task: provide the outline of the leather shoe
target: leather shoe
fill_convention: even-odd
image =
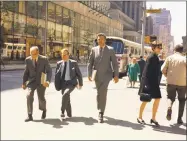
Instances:
[[[46,117],[46,111],[43,111],[41,119],[45,119]]]
[[[181,118],[177,120],[177,124],[183,124],[183,122]]]
[[[27,119],[25,119],[25,122],[33,121],[33,119],[32,115],[28,115]]]

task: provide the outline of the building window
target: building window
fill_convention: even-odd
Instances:
[[[3,8],[12,12],[17,12],[18,14],[19,10],[19,1],[3,1]]]
[[[46,2],[38,1],[38,18],[41,19],[45,19],[46,5],[47,3]]]
[[[58,5],[56,5],[56,23],[61,24],[62,24],[62,7]]]
[[[69,10],[65,8],[63,8],[63,21],[62,19],[63,25],[71,26],[70,25],[70,17]]]
[[[69,27],[65,25],[63,25],[63,40],[64,42],[68,42],[68,38],[69,34],[68,36],[69,32]]]
[[[72,11],[70,11],[70,26],[73,27],[74,27],[75,23],[75,13]]]
[[[55,22],[55,17],[56,19],[55,14],[55,4],[54,4],[50,2],[48,2],[48,20],[51,21]]]
[[[62,26],[60,24],[56,24],[56,40],[61,41],[62,41]]]
[[[31,17],[32,18],[37,18],[37,2],[35,1],[27,1],[26,3],[27,15]]]

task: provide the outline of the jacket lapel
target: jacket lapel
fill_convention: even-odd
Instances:
[[[69,69],[70,77],[72,80],[72,68],[73,66],[71,60],[69,60]]]

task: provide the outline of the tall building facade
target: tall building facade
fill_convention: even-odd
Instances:
[[[171,20],[172,20],[170,11],[165,9],[165,8],[161,10],[161,13],[157,13],[151,14],[150,15],[153,19],[153,34],[156,35],[159,40],[159,42],[162,42],[163,46],[163,52],[165,53],[166,57],[170,46],[171,34]]]
[[[153,20],[151,16],[147,16],[149,17],[146,17],[146,22],[145,31],[145,35],[148,36],[153,35]]]
[[[97,33],[102,32],[108,35],[114,36],[123,37],[123,26],[119,21],[109,18],[106,11],[107,7],[109,8],[109,5],[102,3],[86,1],[88,2],[72,2],[50,1],[3,1],[1,3],[4,9],[1,9],[1,25],[4,30],[3,36],[6,43],[25,44],[26,46],[26,56],[30,55],[29,54],[29,50],[32,45],[38,45],[40,50],[42,54],[44,49],[45,41],[47,42],[47,46],[46,50],[49,58],[59,58],[59,52],[62,48],[67,47],[72,54],[76,54],[76,51],[79,50],[81,56],[85,51],[89,49],[93,42],[89,45],[85,38],[89,38],[90,41],[95,39]],[[47,29],[47,37],[45,37],[45,29]],[[10,52],[7,53],[10,55]]]
[[[142,24],[141,19],[143,15],[143,10],[142,8],[143,2],[124,1],[123,1],[111,1],[110,4],[111,2],[109,13],[111,17],[112,18],[120,21],[123,25],[123,38],[133,41],[141,43],[141,34]]]

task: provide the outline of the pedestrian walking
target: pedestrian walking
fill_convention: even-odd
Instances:
[[[164,62],[163,58],[162,60],[162,55],[160,55],[162,54],[158,55],[159,59],[160,70],[159,83],[160,84],[162,77],[162,75],[161,68]]]
[[[5,66],[2,56],[0,56],[0,64],[4,66],[2,67],[5,68]]]
[[[179,106],[178,117],[177,122],[178,124],[182,124],[183,123],[182,119],[185,105],[186,95],[186,79],[187,81],[186,72],[186,57],[182,55],[183,50],[183,46],[181,45],[177,45],[174,50],[175,52],[174,54],[166,58],[166,59],[161,69],[161,70],[167,79],[167,93],[168,105],[167,114],[166,116],[167,120],[171,120],[172,114],[172,107],[176,97],[176,93],[178,94]]]
[[[61,114],[61,117],[63,121],[65,118],[65,111],[67,112],[67,116],[70,117],[72,117],[72,111],[70,99],[70,95],[76,87],[79,89],[81,89],[83,85],[83,80],[81,72],[78,66],[78,65],[77,61],[73,60],[69,58],[70,56],[68,49],[62,49],[61,52],[61,56],[62,60],[58,62],[57,63],[56,71],[55,76],[55,86],[58,91],[61,90],[62,96]],[[78,82],[77,84],[77,80],[78,78]]]
[[[137,80],[138,75],[140,72],[140,68],[138,64],[137,65],[137,61],[136,58],[133,58],[131,63],[129,65],[128,70],[128,74],[131,86],[132,87],[134,88],[135,86],[135,84]]]
[[[112,79],[114,75],[114,82],[117,83],[119,79],[118,77],[119,77],[118,67],[117,60],[115,54],[115,52],[112,47],[107,46],[106,43],[106,35],[102,33],[97,34],[97,38],[98,46],[92,48],[90,56],[88,63],[88,77],[89,81],[94,81],[95,79],[95,82],[97,90],[97,108],[99,112],[98,122],[101,123],[103,123],[103,117],[106,105],[107,94],[107,90],[110,80],[112,80]]]
[[[145,59],[144,61],[143,56],[140,56],[140,61],[139,59],[138,64],[140,68],[139,81],[141,83],[142,74],[145,66]]]
[[[158,54],[160,54],[161,48],[162,50],[161,44],[158,44],[154,42],[151,46],[153,51],[148,57],[146,61],[146,63],[142,76],[142,78],[139,90],[140,100],[142,101],[139,112],[139,116],[137,119],[138,123],[144,124],[145,122],[142,117],[145,107],[148,102],[144,100],[141,100],[141,96],[145,95],[143,94],[148,94],[154,101],[152,112],[152,120],[151,118],[150,122],[153,123],[158,126],[159,124],[156,120],[156,115],[159,104],[161,98],[161,94],[159,86],[159,76],[160,68],[159,63]]]
[[[37,91],[39,103],[39,109],[43,111],[42,113],[42,117],[40,118],[45,119],[46,117],[46,104],[45,93],[46,87],[49,87],[49,82],[50,84],[52,74],[52,70],[49,63],[48,59],[46,57],[39,54],[39,50],[37,46],[34,46],[30,48],[30,55],[32,56],[27,57],[25,61],[26,65],[25,70],[23,76],[23,81],[22,88],[25,90],[27,87],[27,107],[28,117],[25,121],[25,122],[32,121],[33,119],[32,115],[33,113],[33,108],[34,94],[35,90]],[[42,79],[43,74],[46,74],[46,82],[45,80],[43,84]]]

